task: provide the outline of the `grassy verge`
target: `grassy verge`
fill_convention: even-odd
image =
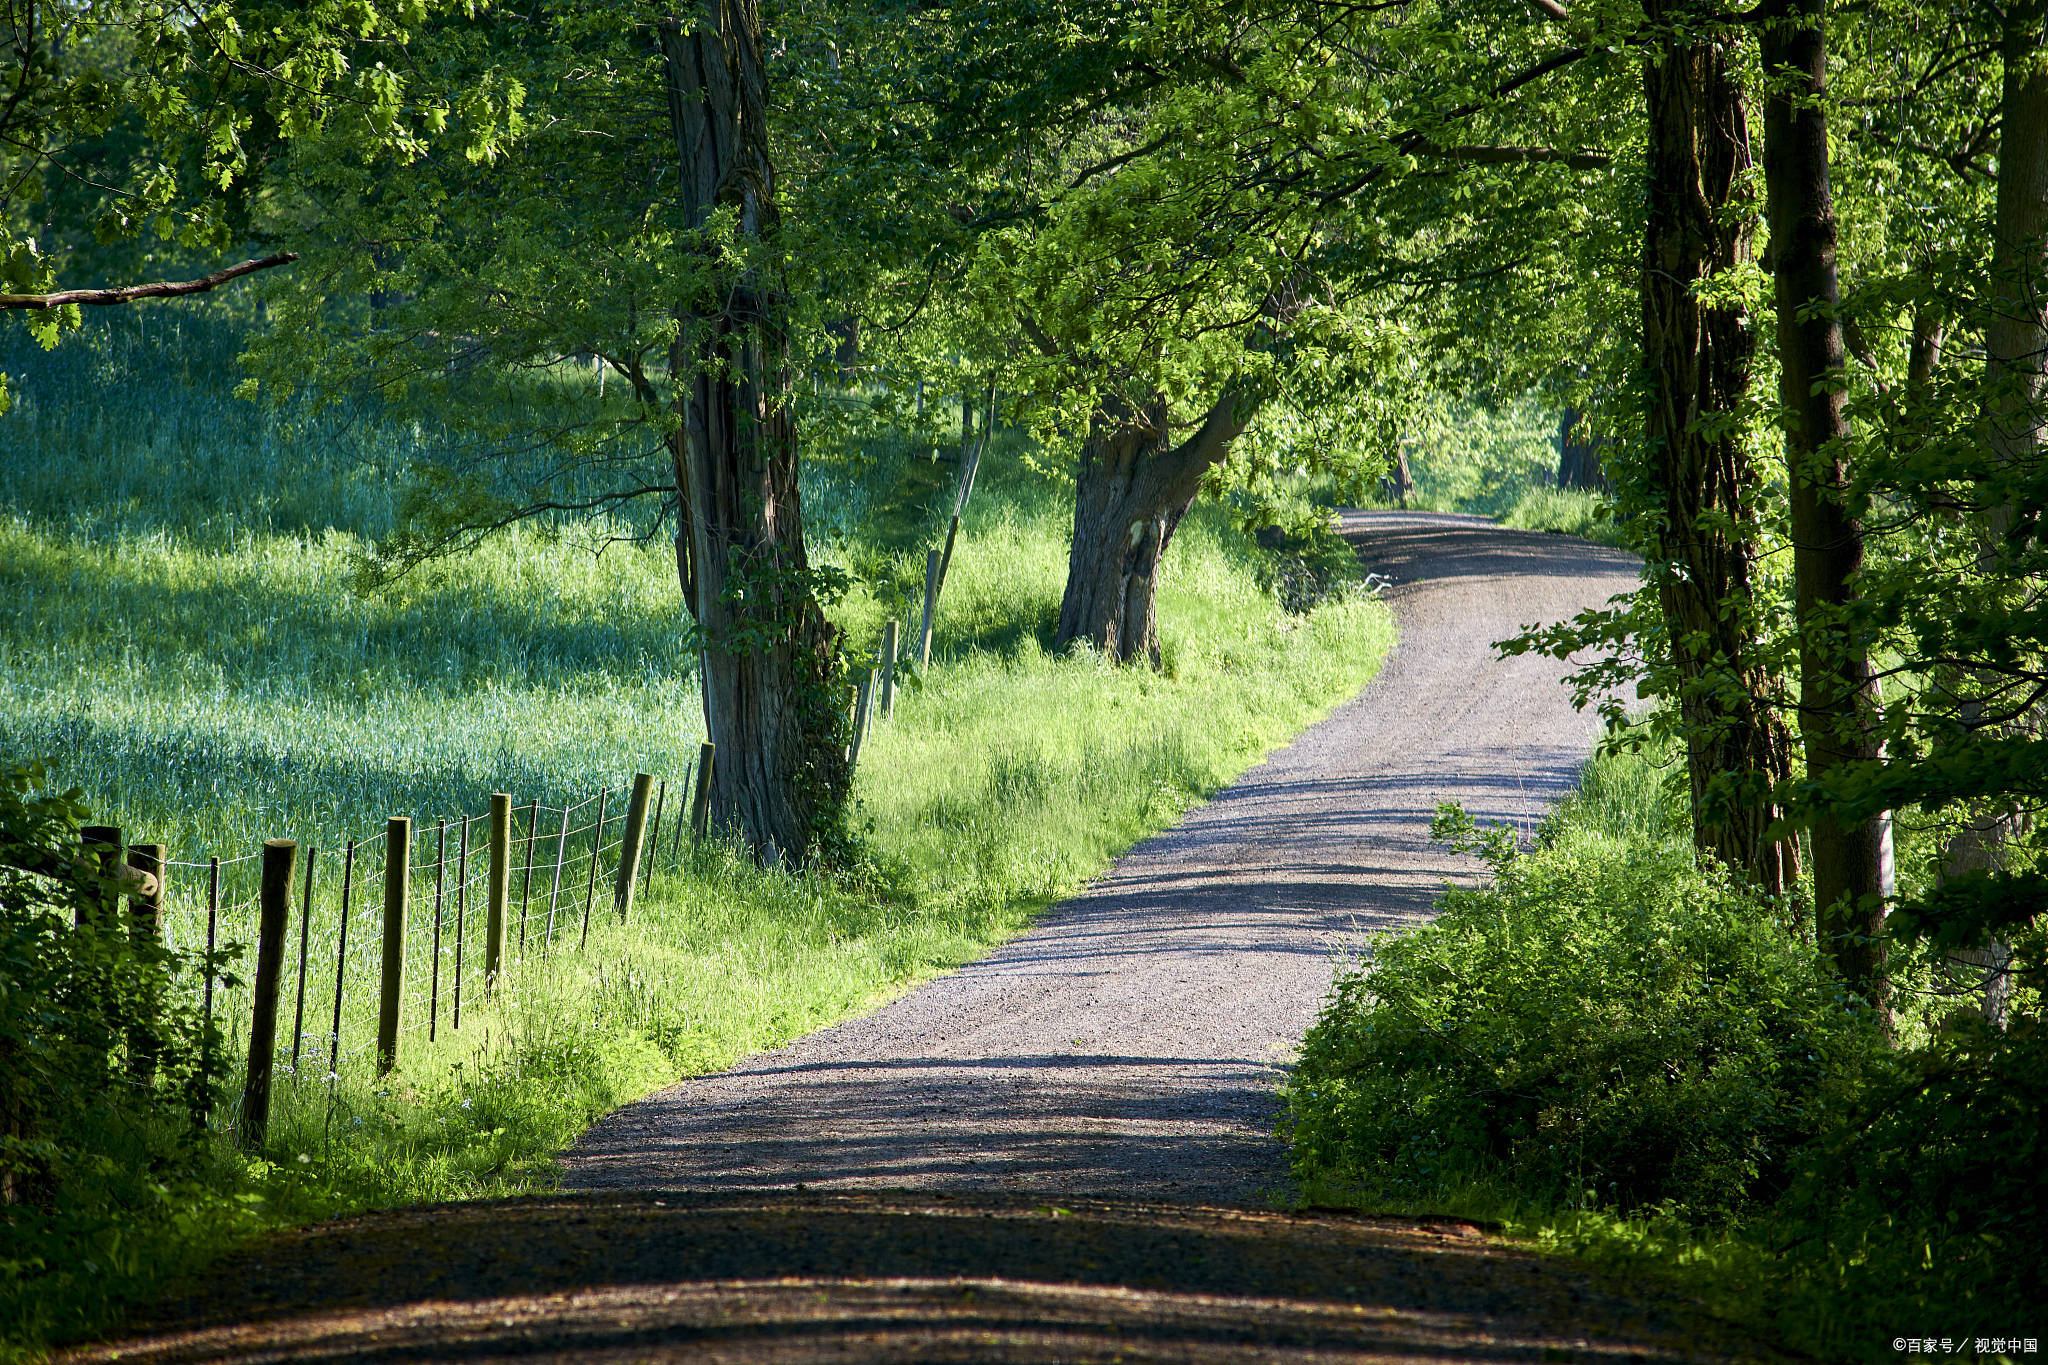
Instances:
[[[596,1116],[661,1084],[800,1035],[978,955],[1367,681],[1392,643],[1388,616],[1372,601],[1346,597],[1291,615],[1260,584],[1260,552],[1219,518],[1191,517],[1161,581],[1163,672],[1124,671],[1046,649],[1065,566],[1066,495],[1000,444],[987,458],[949,581],[933,660],[867,742],[853,794],[870,861],[840,878],[763,871],[715,845],[662,860],[628,924],[597,915],[587,944],[515,954],[494,996],[469,998],[461,1029],[419,1027],[431,949],[415,949],[403,1065],[383,1079],[368,1065],[365,960],[348,967],[342,1066],[331,1076],[318,1046],[280,1083],[270,1142],[260,1157],[233,1153],[219,1133],[166,1165],[145,1206],[89,1196],[6,1226],[0,1333],[25,1344],[90,1328],[148,1289],[157,1273],[268,1225],[354,1209],[545,1188],[553,1154]],[[639,769],[680,778],[701,736],[671,562],[657,546],[617,542],[595,555],[589,529],[528,527],[382,596],[351,591],[352,555],[387,528],[410,440],[360,415],[267,415],[232,400],[234,333],[158,314],[118,320],[46,357],[9,357],[20,405],[0,428],[0,755],[44,758],[132,839],[162,840],[185,862],[244,855],[278,835],[326,852],[400,814],[420,824],[479,810],[490,790],[560,808]],[[858,587],[835,611],[859,651],[915,596],[951,469],[884,447],[823,458],[810,497],[835,535],[818,550],[850,571]],[[315,900],[314,962],[340,920],[331,860]],[[177,932],[192,941],[203,868],[175,876]],[[230,886],[223,939],[251,940],[247,896]],[[315,973],[307,1012],[322,1039],[329,1002]],[[218,1007],[232,1022],[242,996],[223,989]]]

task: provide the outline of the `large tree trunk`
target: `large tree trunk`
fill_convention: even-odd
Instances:
[[[1555,483],[1561,489],[1575,489],[1603,492],[1608,489],[1609,483],[1601,462],[1600,451],[1606,443],[1604,439],[1589,439],[1585,428],[1584,415],[1574,408],[1568,406],[1562,413],[1559,429],[1559,461]]]
[[[1155,667],[1160,659],[1156,604],[1157,571],[1174,533],[1198,492],[1203,474],[1227,456],[1229,445],[1250,418],[1249,405],[1229,390],[1211,408],[1195,432],[1179,446],[1168,445],[1168,417],[1164,400],[1155,400],[1140,410],[1113,399],[1097,413],[1083,446],[1076,478],[1076,509],[1069,570],[1055,642],[1062,647],[1081,639],[1121,663],[1143,658]]]
[[[2048,270],[2048,47],[2048,6],[2035,0],[2010,6],[2005,19],[2001,131],[1988,316],[1985,328],[1986,380],[1984,427],[1993,458],[2002,466],[2036,462],[2044,440],[2042,403],[2048,398],[2048,294],[2042,289]],[[1945,876],[2003,866],[2023,817],[2009,806],[1979,803],[1945,852]],[[2011,990],[2009,945],[1996,938],[1956,956],[1982,979],[1980,1009],[1995,1023],[2003,1023]],[[2017,510],[2008,502],[1987,507],[1981,528],[1980,570],[1988,577],[2002,576],[2003,543],[2013,527]],[[1967,687],[1962,709],[1964,726],[1974,729],[1994,725],[1981,698],[1996,690],[2000,680],[1990,675]]]
[[[1775,681],[1755,654],[1758,614],[1752,595],[1758,521],[1754,500],[1763,485],[1734,428],[1750,379],[1755,339],[1740,305],[1702,300],[1698,287],[1728,274],[1750,258],[1744,178],[1753,165],[1743,103],[1728,44],[1682,5],[1651,4],[1650,19],[1659,27],[1679,19],[1688,36],[1667,38],[1644,65],[1648,129],[1646,241],[1641,287],[1647,394],[1644,429],[1649,490],[1661,513],[1647,568],[1662,610],[1686,743],[1696,843],[1772,894],[1783,893],[1795,878],[1794,846],[1766,833],[1780,815],[1770,791],[1789,776],[1789,738],[1774,706]]]
[[[1847,505],[1845,366],[1824,96],[1826,58],[1822,0],[1774,0],[1767,8],[1761,51],[1770,87],[1765,109],[1767,206],[1787,447],[1788,487],[1800,660],[1799,725],[1809,778],[1820,783],[1846,765],[1869,764],[1882,756],[1874,711],[1877,699],[1866,639],[1852,618],[1864,553],[1863,529]],[[1884,813],[1858,820],[1840,819],[1823,808],[1810,825],[1812,870],[1819,939],[1851,989],[1882,1011],[1886,1003],[1883,932],[1887,897],[1892,893],[1890,820]]]
[[[705,727],[716,748],[709,810],[714,825],[735,829],[764,861],[806,856],[838,833],[848,781],[837,635],[817,601],[803,537],[796,444],[791,417],[786,303],[777,281],[758,266],[718,280],[715,289],[676,305],[679,334],[669,356],[680,426],[669,441],[680,496],[679,573],[703,643]],[[775,214],[757,0],[707,0],[692,18],[665,22],[659,30],[684,199],[693,228],[702,228],[715,208],[730,208],[741,236],[756,241],[773,233]]]

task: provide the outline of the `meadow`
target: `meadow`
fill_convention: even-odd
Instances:
[[[103,319],[50,355],[13,342],[16,409],[0,423],[0,756],[48,764],[51,785],[79,787],[97,817],[171,849],[169,936],[184,949],[203,944],[212,858],[221,859],[218,939],[248,953],[258,844],[286,836],[315,858],[312,898],[296,905],[285,961],[310,960],[302,1006],[287,992],[281,1079],[266,1149],[252,1157],[217,1141],[205,1181],[50,1225],[44,1244],[12,1246],[0,1325],[17,1340],[78,1327],[146,1288],[159,1264],[276,1222],[378,1205],[546,1188],[557,1150],[596,1116],[657,1086],[821,1027],[978,955],[1365,683],[1393,642],[1387,613],[1357,592],[1291,615],[1261,585],[1261,550],[1217,511],[1194,515],[1176,539],[1160,591],[1165,668],[1130,671],[1047,649],[1065,567],[1069,490],[1026,465],[1024,436],[1006,432],[986,453],[943,601],[932,660],[867,737],[853,791],[863,859],[833,875],[761,870],[723,844],[674,837],[702,726],[670,550],[625,524],[525,526],[379,593],[356,588],[357,557],[391,526],[418,436],[361,411],[267,410],[234,397],[240,330],[208,313],[140,310]],[[953,466],[924,449],[888,441],[814,454],[806,488],[819,558],[846,569],[855,587],[834,610],[854,652],[865,654],[914,593],[952,500]],[[414,820],[413,901],[401,1066],[379,1078],[370,1048],[381,830],[392,815]],[[471,825],[468,865],[454,851],[493,791],[511,793],[538,869],[516,895],[505,973],[488,998],[478,989],[480,826]],[[630,919],[607,913],[591,798],[609,791],[603,858],[616,859],[619,789],[639,770],[668,782],[666,823]],[[227,1062],[238,1055],[247,986],[215,983]],[[212,1123],[224,1140],[236,1125],[232,1074]],[[338,954],[345,868],[353,891],[347,952]],[[458,971],[467,990],[457,1029],[451,999]]]

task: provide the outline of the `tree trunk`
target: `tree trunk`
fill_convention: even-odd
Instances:
[[[1685,737],[1696,845],[1740,871],[1768,894],[1782,894],[1795,880],[1795,847],[1766,833],[1779,815],[1771,790],[1789,776],[1789,738],[1772,705],[1776,683],[1754,651],[1758,613],[1751,592],[1758,545],[1755,497],[1763,485],[1736,430],[1736,415],[1748,390],[1755,343],[1740,305],[1703,301],[1696,287],[1729,274],[1750,257],[1744,178],[1753,165],[1743,103],[1727,43],[1677,5],[1651,4],[1653,26],[1679,20],[1687,35],[1670,38],[1645,61],[1648,130],[1645,255],[1641,283],[1646,392],[1644,439],[1649,495],[1660,511],[1646,571],[1659,597]]]
[[[1911,321],[1911,338],[1908,356],[1907,398],[1915,410],[1927,401],[1934,374],[1939,365],[1946,338],[1946,323],[1931,306],[1924,305],[1913,313]]]
[[[1825,39],[1822,0],[1772,0],[1766,12],[1761,51],[1770,91],[1765,108],[1765,176],[1787,452],[1789,500],[1800,667],[1799,727],[1809,780],[1822,783],[1844,766],[1872,763],[1882,757],[1875,715],[1877,699],[1866,639],[1853,619],[1864,552],[1863,528],[1848,507],[1846,354],[1839,314],[1837,243],[1825,114]],[[1820,940],[1849,987],[1882,1012],[1886,1006],[1883,934],[1886,900],[1892,891],[1892,838],[1887,814],[1846,821],[1822,809],[1810,826],[1813,885]]]
[[[2006,466],[2037,461],[2043,441],[2044,361],[2048,346],[2048,296],[2042,288],[2048,269],[2048,53],[2042,0],[2031,0],[2008,7],[2005,19],[2001,131],[1988,316],[1985,325],[1986,385],[1984,425],[1993,460]],[[1979,804],[1945,853],[1945,875],[2004,866],[2009,841],[2019,832],[2020,814],[2010,807]],[[1979,1009],[1995,1023],[2003,1024],[2011,988],[2008,945],[1995,937],[1956,956],[1983,974]],[[2004,542],[2013,526],[2017,510],[2008,502],[1986,508],[1981,527],[1980,571],[1988,578],[2003,575]],[[1983,726],[1981,701],[1964,696],[1964,726]],[[1989,676],[1967,690],[1986,695],[1998,685]]]
[[[1568,406],[1562,414],[1559,431],[1559,462],[1555,484],[1561,489],[1579,489],[1593,491],[1606,491],[1610,485],[1600,460],[1600,452],[1606,441],[1582,439],[1583,414]]]
[[[1199,491],[1202,475],[1227,456],[1229,444],[1248,422],[1252,412],[1229,390],[1210,409],[1194,434],[1176,448],[1167,444],[1167,411],[1164,399],[1155,399],[1141,411],[1114,399],[1097,413],[1083,447],[1076,477],[1076,509],[1069,568],[1056,639],[1059,648],[1081,639],[1120,663],[1142,658],[1155,667],[1161,662],[1155,601],[1158,570],[1174,532]]]
[[[848,316],[832,322],[826,330],[834,339],[833,361],[841,387],[849,387],[859,379],[862,365],[862,345],[859,319],[855,316]]]
[[[669,441],[680,497],[679,574],[703,644],[706,732],[718,749],[709,800],[713,825],[735,829],[765,862],[809,855],[838,834],[848,782],[837,633],[820,610],[804,543],[795,435],[791,419],[786,301],[776,280],[758,268],[730,274],[702,296],[676,305],[679,333],[668,357],[680,426]],[[741,236],[758,241],[776,228],[757,0],[707,0],[692,18],[662,23],[660,33],[682,188],[692,228],[702,228],[715,208],[730,208]]]

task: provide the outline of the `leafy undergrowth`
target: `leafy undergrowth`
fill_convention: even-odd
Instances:
[[[269,1140],[260,1155],[233,1151],[220,1118],[210,1139],[130,1134],[152,1178],[125,1194],[103,1180],[7,1225],[0,1335],[28,1344],[88,1329],[148,1292],[156,1278],[263,1228],[351,1210],[548,1189],[554,1154],[600,1114],[670,1081],[803,1034],[979,955],[1368,681],[1392,643],[1380,605],[1337,589],[1306,613],[1284,610],[1260,572],[1268,557],[1217,514],[1197,511],[1177,536],[1159,588],[1164,668],[1155,674],[1048,649],[1066,563],[1067,492],[1027,467],[1020,436],[1006,435],[987,454],[946,588],[933,655],[866,739],[853,793],[863,861],[830,875],[758,868],[716,842],[661,860],[626,924],[597,915],[587,943],[514,956],[489,999],[470,989],[461,1028],[408,1032],[398,1071],[378,1078],[353,1033],[338,1076],[321,1064],[279,1077]],[[256,412],[231,400],[233,332],[156,321],[114,325],[26,369],[0,464],[0,751],[51,759],[58,785],[78,784],[90,809],[191,862],[283,835],[326,850],[388,816],[474,812],[493,789],[557,805],[642,769],[679,782],[702,735],[670,558],[657,547],[622,542],[596,558],[568,531],[520,531],[380,597],[352,591],[354,558],[392,523],[391,491],[410,439],[363,419],[332,423]],[[820,553],[855,583],[835,612],[858,654],[921,593],[925,547],[943,533],[953,466],[887,444],[820,460]],[[223,922],[224,942],[253,940],[245,907]],[[212,1070],[236,1094],[232,1045]]]
[[[2048,1299],[2040,1248],[2048,1239],[2038,1174],[2044,1153],[2038,1117],[2048,1099],[2048,1041],[2030,1018],[2001,1033],[1966,1018],[1884,1039],[1868,1010],[1842,990],[1801,919],[1695,867],[1687,830],[1650,754],[1600,756],[1527,853],[1449,809],[1437,833],[1484,857],[1493,875],[1484,887],[1448,890],[1431,925],[1374,942],[1341,977],[1289,1083],[1287,1132],[1307,1200],[1386,1212],[1450,1214],[1493,1221],[1536,1244],[1696,1297],[1772,1339],[1829,1359],[1896,1359],[1898,1338],[1962,1343],[1922,1353],[2020,1358],[2027,1314]]]

